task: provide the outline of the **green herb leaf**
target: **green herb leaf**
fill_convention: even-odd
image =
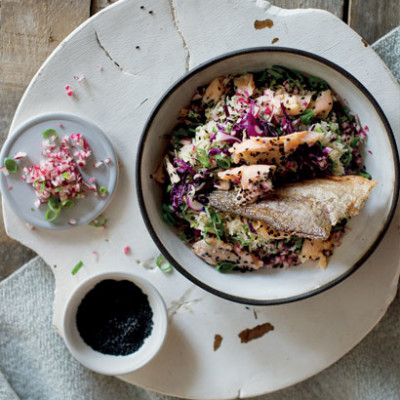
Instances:
[[[232,236],[232,238],[240,243],[242,247],[245,247],[250,245],[250,240],[246,240],[240,237],[236,236]]]
[[[301,252],[304,241],[304,239],[302,238],[297,238],[295,243],[296,249],[297,252]]]
[[[347,167],[350,163],[353,157],[351,152],[350,152],[347,148],[341,157],[340,160],[345,167]]]
[[[366,172],[360,172],[359,175],[365,178],[370,179],[373,177],[368,173]]]
[[[157,257],[156,262],[156,264],[159,269],[164,272],[168,272],[172,271],[172,267],[167,261],[165,257],[161,254]]]
[[[14,159],[7,157],[4,160],[4,166],[9,173],[16,173],[18,169],[18,165],[16,161]]]
[[[48,140],[53,139],[58,137],[58,134],[56,130],[54,129],[48,129],[43,132],[42,133],[42,137],[46,140]]]
[[[223,273],[231,272],[237,265],[231,262],[225,261],[223,261],[218,264],[215,267],[218,272]]]
[[[162,206],[162,217],[163,221],[169,225],[174,226],[177,224],[176,218],[174,217],[172,207],[169,205],[164,203]]]
[[[360,142],[360,138],[359,137],[355,137],[352,139],[351,146],[353,148],[357,147]]]
[[[42,193],[44,190],[46,185],[46,181],[43,181],[40,188],[39,193]]]
[[[75,206],[75,204],[74,200],[70,199],[66,199],[68,200],[64,200],[61,204],[61,206],[65,209],[69,209]]]
[[[105,196],[107,193],[108,195],[108,191],[106,187],[104,186],[100,186],[99,191],[98,189],[100,196]]]
[[[49,198],[48,202],[48,206],[51,211],[58,213],[61,209],[61,204],[59,199],[52,197],[53,198]]]
[[[196,158],[204,167],[209,168],[211,165],[210,159],[205,150],[203,149],[196,149],[196,154],[197,152]]]
[[[321,127],[319,126],[315,126],[314,129],[314,131],[319,133],[323,133],[323,131]]]
[[[191,136],[191,132],[190,131],[183,128],[176,129],[178,130],[173,131],[172,135],[176,138],[187,138]]]
[[[205,208],[206,214],[210,222],[211,226],[209,224],[206,228],[205,232],[207,233],[211,231],[216,235],[219,240],[222,240],[222,238],[224,234],[223,223],[221,218],[214,208],[210,207],[211,206],[206,206]]]
[[[307,79],[309,88],[314,91],[321,92],[329,89],[329,87],[328,83],[324,80],[320,78],[313,76],[308,76]]]
[[[45,214],[45,217],[46,221],[51,222],[52,222],[57,219],[58,215],[59,215],[59,211],[55,211],[48,208]]]
[[[81,261],[79,261],[74,267],[72,271],[71,272],[72,275],[76,275],[76,274],[80,269],[83,265],[83,262]]]
[[[313,110],[309,109],[305,111],[304,112],[304,113],[300,115],[300,119],[304,124],[311,125],[313,122],[314,118],[314,114]]]
[[[101,227],[105,227],[107,222],[107,220],[105,217],[103,220],[99,219],[103,216],[100,215],[100,216],[89,223],[88,225],[91,226],[98,228]]]
[[[229,169],[231,166],[231,162],[229,158],[228,157],[224,157],[220,155],[215,155],[214,158],[218,166],[225,169]]]
[[[186,242],[190,242],[193,238],[194,237],[191,233],[187,234],[185,231],[181,231],[179,234],[179,237],[181,241]]]

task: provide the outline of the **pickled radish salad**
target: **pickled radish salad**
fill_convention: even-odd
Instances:
[[[358,214],[376,183],[366,171],[362,156],[368,128],[362,126],[357,115],[350,110],[345,99],[341,99],[324,80],[280,66],[274,66],[258,72],[216,77],[208,85],[197,88],[189,105],[180,111],[176,126],[168,136],[170,141],[162,163],[152,177],[164,187],[162,216],[165,223],[178,228],[179,238],[190,246],[195,254],[220,272],[256,270],[260,268],[289,268],[310,260],[317,261],[320,267],[326,268],[330,257],[345,231],[348,219]],[[344,192],[351,201],[339,203]],[[328,207],[331,202],[339,206]]]
[[[5,175],[20,173],[20,178],[32,187],[35,197],[31,210],[31,212],[43,205],[48,206],[44,218],[49,222],[54,222],[63,210],[74,207],[77,200],[85,198],[88,192],[92,192],[95,196],[104,197],[108,194],[107,188],[96,184],[95,177],[84,180],[81,171],[93,157],[91,149],[85,137],[80,133],[73,133],[60,138],[56,129],[47,129],[42,133],[41,154],[43,158],[38,164],[30,164],[29,155],[26,151],[20,151],[13,157],[6,157],[3,164],[0,168]],[[96,162],[93,167],[97,168],[112,161],[110,157],[105,160]],[[67,224],[75,225],[78,221],[71,219]],[[24,166],[19,164],[25,159]]]

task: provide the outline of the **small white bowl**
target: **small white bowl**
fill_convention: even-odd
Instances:
[[[158,352],[162,346],[166,336],[168,323],[167,312],[165,304],[161,296],[155,287],[147,280],[133,274],[121,272],[108,272],[90,277],[81,283],[73,292],[67,302],[64,310],[63,317],[62,333],[67,347],[73,356],[82,364],[86,367],[96,372],[106,375],[123,375],[139,369],[149,362]],[[100,282],[108,279],[118,281],[123,280],[127,280],[132,282],[139,287],[148,298],[153,314],[153,326],[151,334],[145,340],[142,346],[135,352],[125,356],[104,354],[93,349],[87,344],[83,340],[78,330],[76,322],[76,316],[79,305],[85,296]]]

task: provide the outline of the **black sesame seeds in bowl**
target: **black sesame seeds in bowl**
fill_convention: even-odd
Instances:
[[[134,371],[146,365],[159,351],[164,341],[167,330],[167,314],[165,305],[161,296],[151,283],[141,277],[121,272],[111,272],[97,275],[89,278],[80,284],[74,291],[67,302],[63,317],[63,336],[66,344],[72,355],[86,367],[96,372],[107,375],[123,375]]]

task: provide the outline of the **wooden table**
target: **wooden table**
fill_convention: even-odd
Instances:
[[[46,58],[55,48],[71,31],[88,18],[117,0],[0,0],[0,139],[2,144],[6,138],[13,115],[23,93],[35,73]],[[271,4],[286,8],[306,8],[310,7],[326,9],[336,15],[358,32],[367,42],[371,43],[400,24],[400,10],[397,0],[270,0]],[[2,223],[0,223],[0,281],[35,255],[32,251],[7,237]]]

